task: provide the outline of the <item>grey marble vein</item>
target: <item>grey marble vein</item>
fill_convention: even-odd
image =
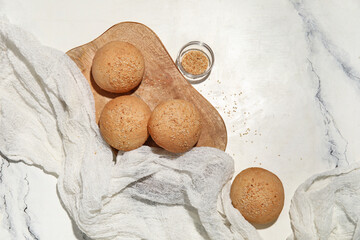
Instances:
[[[3,215],[2,220],[0,220],[0,240],[15,239],[13,240],[26,239],[33,240],[48,239],[43,237],[43,233],[37,231],[42,227],[39,223],[35,208],[33,206],[34,202],[31,200],[30,191],[34,192],[32,186],[33,182],[26,171],[21,170],[18,163],[14,163],[6,158],[0,156],[0,216]],[[80,240],[92,240],[78,229],[75,223],[73,223],[73,228],[74,238]],[[1,233],[2,231],[7,231],[6,238]]]
[[[320,29],[319,25],[313,15],[308,11],[306,11],[306,1],[302,0],[289,0],[293,5],[295,9],[303,20],[307,39],[309,44],[313,43],[312,42],[312,38],[318,37],[324,47],[330,55],[334,58],[348,78],[355,80],[358,84],[359,89],[360,87],[360,73],[346,60],[344,55],[338,47],[330,41],[323,31]],[[312,49],[310,45],[310,50]]]
[[[7,229],[10,231],[12,230],[12,225],[10,219],[10,214],[8,208],[7,198],[5,192],[3,181],[3,175],[4,167],[9,167],[9,163],[4,159],[1,157],[0,156],[1,161],[0,170],[0,190],[2,203],[0,205],[0,211],[7,217],[3,218],[3,223],[2,223],[5,227]],[[4,164],[8,163],[7,165]]]
[[[319,104],[320,109],[323,116],[325,128],[325,137],[328,143],[328,152],[332,159],[334,159],[335,167],[349,163],[346,155],[347,151],[348,142],[344,137],[337,125],[335,120],[322,94],[322,85],[321,78],[315,68],[315,63],[310,59],[316,54],[314,50],[315,46],[314,42],[316,39],[320,40],[321,44],[331,57],[332,56],[348,78],[358,81],[359,85],[358,86],[360,89],[360,81],[359,75],[354,68],[349,65],[344,59],[337,46],[331,43],[323,31],[320,29],[316,20],[306,9],[304,0],[290,0],[298,14],[302,19],[305,30],[306,38],[309,49],[309,55],[307,59],[314,79],[318,85],[315,97]]]
[[[2,196],[3,200],[3,210],[6,216],[6,222],[4,222],[4,226],[5,225],[7,229],[11,231],[12,227],[11,222],[9,219],[10,219],[10,215],[8,209],[6,197],[5,195]]]
[[[329,144],[329,155],[335,159],[335,166],[337,167],[344,162],[348,164],[346,153],[347,151],[348,141],[344,138],[336,124],[334,119],[332,115],[327,108],[327,107],[322,95],[321,82],[321,78],[317,73],[312,62],[308,59],[309,64],[312,72],[318,82],[318,86],[317,91],[315,96],[319,104],[320,109],[324,119],[324,123],[326,130],[325,136]],[[339,139],[343,142],[340,144],[334,139]]]
[[[5,159],[4,161],[1,157],[0,171],[0,183],[4,182],[3,181],[2,179],[3,175],[3,171],[2,173],[5,162]]]
[[[29,188],[30,190],[29,182],[26,175],[24,179],[26,183],[27,189],[24,196],[23,200],[24,206],[23,212],[25,213],[25,220],[27,228],[28,231],[31,236],[34,240],[38,240],[40,239],[35,232],[33,228],[32,230],[32,225],[31,218],[28,212],[27,213],[28,207],[28,206],[26,202],[28,194],[29,194]]]
[[[30,189],[30,185],[26,173],[24,178],[23,173],[16,170],[10,167],[12,165],[5,158],[1,158],[0,173],[1,178],[0,187],[0,213],[5,216],[0,223],[2,228],[8,230],[10,239],[31,239],[38,240],[40,239],[38,235],[33,228],[33,222],[29,212],[29,207],[27,201],[28,196]]]

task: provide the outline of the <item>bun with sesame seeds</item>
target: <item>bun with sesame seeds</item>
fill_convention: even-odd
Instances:
[[[191,103],[185,100],[177,99],[172,99],[161,103],[154,109],[151,115],[148,126],[149,133],[156,144],[169,151],[174,153],[178,153],[188,151],[196,144],[199,139],[201,131],[201,115],[195,106]]]
[[[145,68],[144,57],[138,49],[130,43],[118,41],[114,41],[106,44],[97,51],[94,57],[92,67],[92,75],[97,85],[104,90],[115,93],[123,93],[128,92],[139,85],[143,77]]]
[[[101,134],[107,143],[111,146],[122,151],[129,151],[138,148],[144,144],[148,137],[147,124],[151,114],[151,110],[145,102],[139,98],[134,96],[120,96],[108,102],[105,106],[100,116],[99,125]]]
[[[233,206],[238,209],[245,219],[254,224],[268,224],[274,222],[278,217],[283,209],[284,201],[284,189],[281,181],[276,175],[269,171],[262,168],[255,167],[246,169],[239,173],[235,178],[232,184],[230,194]]]

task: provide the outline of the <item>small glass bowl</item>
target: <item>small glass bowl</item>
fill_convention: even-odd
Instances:
[[[199,41],[191,41],[182,47],[178,55],[176,60],[176,64],[178,68],[185,78],[191,83],[199,83],[207,79],[211,72],[214,62],[214,54],[212,50],[206,43]],[[196,50],[202,52],[207,58],[209,63],[207,69],[203,73],[196,75],[190,73],[186,71],[185,70],[182,65],[181,62],[184,55],[191,50]]]

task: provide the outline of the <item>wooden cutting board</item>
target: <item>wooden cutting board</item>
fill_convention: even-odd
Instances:
[[[107,43],[113,41],[123,41],[131,43],[141,51],[145,60],[145,70],[144,77],[140,85],[130,93],[138,96],[144,100],[152,110],[161,102],[168,99],[174,99],[178,98],[187,100],[191,102],[198,108],[202,115],[202,132],[199,140],[196,146],[206,146],[218,148],[224,151],[227,143],[227,131],[223,120],[215,108],[198,92],[191,85],[183,76],[177,68],[166,49],[156,34],[149,28],[142,24],[134,22],[123,22],[113,26],[93,41],[68,51],[67,55],[75,62],[89,82],[95,101],[96,118],[97,122],[105,104],[112,99],[123,94],[118,94],[106,92],[97,86],[91,74],[92,60],[97,50]]]

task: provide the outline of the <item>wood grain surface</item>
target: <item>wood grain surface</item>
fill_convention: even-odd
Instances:
[[[202,132],[199,140],[196,146],[205,146],[214,147],[225,151],[227,140],[227,131],[223,120],[215,108],[198,92],[191,85],[181,74],[162,43],[155,33],[145,25],[134,22],[123,22],[113,26],[93,41],[68,51],[67,55],[75,62],[89,82],[95,100],[96,120],[98,121],[102,110],[105,104],[112,99],[123,94],[110,93],[103,90],[95,83],[91,73],[92,60],[97,50],[107,43],[113,41],[123,41],[131,43],[141,51],[145,60],[145,70],[144,77],[140,85],[130,93],[138,96],[144,100],[152,110],[161,102],[168,99],[184,99],[190,101],[198,108],[202,115]]]

